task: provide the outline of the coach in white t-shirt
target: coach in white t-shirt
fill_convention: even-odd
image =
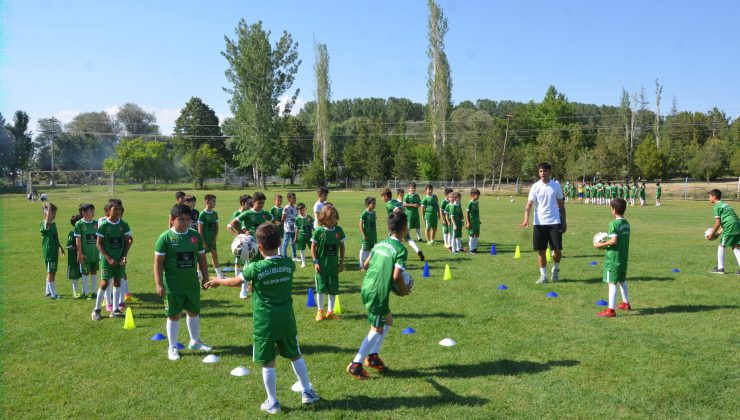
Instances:
[[[559,265],[562,254],[562,234],[566,232],[567,226],[563,192],[560,184],[550,178],[551,164],[544,162],[538,165],[538,172],[540,180],[531,187],[524,213],[524,220],[520,227],[528,227],[530,214],[533,205],[535,206],[533,230],[533,249],[539,252],[538,259],[540,274],[537,284],[547,283],[547,258],[546,251],[548,247],[553,251],[553,258],[554,264],[552,269],[551,280],[556,283],[559,279]]]

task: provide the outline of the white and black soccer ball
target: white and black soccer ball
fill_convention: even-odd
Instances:
[[[596,234],[595,234],[593,238],[593,244],[595,245],[601,243],[606,242],[608,238],[608,234],[605,232],[600,232]]]
[[[413,279],[406,269],[402,273],[403,280],[409,292],[410,293],[411,293],[413,286]],[[393,280],[391,290],[394,294],[399,295],[400,292],[395,282]]]
[[[707,228],[704,233],[704,237],[707,239],[709,239],[709,235],[710,235],[713,229],[714,228]],[[718,232],[715,232],[715,234],[712,239],[717,239],[719,236]]]
[[[231,250],[233,254],[239,258],[244,261],[248,261],[255,256],[256,256],[259,251],[257,243],[255,239],[251,235],[241,234],[234,238],[231,244]]]

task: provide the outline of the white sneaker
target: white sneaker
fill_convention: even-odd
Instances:
[[[546,276],[540,276],[539,280],[538,281],[537,280],[535,284],[543,284],[548,283],[548,280]]]
[[[240,292],[239,297],[241,299],[248,299],[248,293],[246,293]]]
[[[198,350],[207,352],[212,350],[212,347],[207,345],[201,341],[200,340],[198,341],[191,341],[188,346],[189,349],[194,350]]]
[[[94,321],[99,321],[102,319],[101,315],[100,310],[93,310],[91,314],[91,319]]]
[[[312,389],[307,389],[309,390],[304,390],[302,393],[302,403],[306,405],[309,405],[314,403],[320,400],[320,398],[318,394]]]
[[[175,347],[169,347],[168,350],[168,356],[169,360],[174,361],[176,361],[180,359],[180,354],[177,348]]]
[[[277,414],[281,412],[281,408],[278,401],[273,402],[275,403],[271,403],[267,400],[261,404],[260,409],[270,414]]]
[[[301,265],[301,268],[305,268],[306,266],[305,262],[304,264],[303,262]]]
[[[559,269],[553,269],[552,272],[551,277],[551,281],[554,282],[558,282],[559,280]]]

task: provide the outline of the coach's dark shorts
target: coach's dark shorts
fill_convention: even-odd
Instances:
[[[556,224],[552,225],[534,225],[533,244],[533,250],[546,250],[548,247],[552,250],[562,250],[562,233],[560,224]]]

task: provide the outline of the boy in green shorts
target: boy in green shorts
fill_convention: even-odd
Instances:
[[[97,282],[97,272],[99,268],[100,258],[99,252],[97,248],[97,239],[98,221],[94,218],[95,206],[89,203],[82,203],[78,208],[81,219],[75,224],[74,233],[76,244],[76,259],[78,267],[82,274],[82,296],[86,297],[90,292],[94,298]],[[88,288],[88,278],[90,282],[89,289]]]
[[[58,265],[58,256],[60,251],[64,256],[65,253],[59,241],[57,228],[54,220],[57,212],[57,207],[51,203],[45,203],[43,208],[44,212],[44,220],[40,225],[40,231],[42,238],[42,254],[46,268],[46,287],[45,296],[55,299],[61,298],[56,292],[55,281],[55,277]]]
[[[608,308],[596,315],[602,317],[616,317],[615,304],[618,284],[623,301],[616,307],[627,311],[632,310],[629,301],[626,281],[630,236],[630,224],[624,217],[627,205],[625,200],[617,198],[611,201],[611,213],[616,219],[609,224],[608,231],[608,240],[593,245],[598,249],[606,249],[605,261],[602,281],[608,284]]]
[[[367,318],[370,325],[370,331],[363,340],[356,355],[347,368],[348,372],[357,379],[363,380],[369,377],[367,371],[363,368],[363,364],[382,372],[388,369],[379,356],[380,348],[393,323],[393,319],[389,306],[389,296],[394,283],[400,296],[408,295],[409,291],[406,286],[403,279],[403,273],[406,269],[407,251],[402,242],[407,235],[407,222],[405,213],[393,213],[388,218],[387,225],[391,235],[377,244],[373,249],[370,256],[364,262],[366,272],[361,289],[362,302],[368,314]]]
[[[638,189],[638,196],[640,204],[638,205],[643,206],[646,204],[646,186],[644,182],[643,182]]]
[[[82,297],[78,291],[78,282],[82,276],[80,269],[80,266],[77,262],[77,248],[74,228],[77,222],[83,218],[78,214],[72,216],[70,220],[73,227],[68,234],[66,246],[67,252],[67,277],[72,283],[72,295],[73,299],[78,299]]]
[[[655,206],[661,206],[661,202],[662,188],[659,181],[656,184],[656,192],[655,199],[656,197],[656,202]]]
[[[120,218],[124,208],[120,199],[108,199],[108,210],[109,216],[98,225],[96,245],[100,254],[101,278],[100,285],[96,299],[95,307],[91,315],[92,320],[97,321],[101,320],[100,309],[101,303],[111,280],[113,284],[112,302],[110,318],[124,317],[117,303],[122,300],[120,294],[121,279],[125,274],[125,266],[127,262],[127,256],[133,241],[132,233],[127,223]]]
[[[291,259],[277,254],[281,242],[277,227],[268,223],[258,226],[255,236],[263,259],[247,266],[236,278],[222,279],[214,278],[205,284],[205,288],[214,288],[220,285],[238,287],[243,283],[250,284],[253,294],[253,361],[263,365],[262,373],[267,399],[259,408],[271,414],[279,413],[281,408],[277,398],[277,391],[275,365],[277,355],[290,359],[295,374],[303,389],[301,399],[303,404],[310,405],[321,399],[311,387],[306,365],[298,345],[296,321],[293,309],[292,294],[292,284],[295,264]]]
[[[421,210],[425,223],[425,237],[428,245],[433,245],[435,240],[438,223],[439,208],[439,204],[437,196],[433,194],[433,185],[428,183],[425,187],[425,196],[421,202]]]
[[[421,241],[420,223],[419,214],[419,208],[421,205],[421,200],[419,196],[416,192],[416,188],[417,186],[415,182],[410,182],[407,187],[408,193],[403,196],[403,205],[405,213],[406,213],[409,225],[409,234],[413,228],[416,233],[417,241]]]
[[[301,262],[301,268],[306,268],[305,255],[305,251],[306,247],[310,242],[313,230],[314,219],[309,215],[307,215],[307,210],[304,203],[300,203],[295,207],[298,211],[298,215],[295,222],[294,242],[300,256]]]
[[[443,239],[444,243],[444,247],[451,251],[452,243],[450,234],[449,221],[447,215],[447,208],[449,204],[452,200],[451,197],[451,193],[454,191],[450,188],[445,188],[445,194],[443,199],[440,204],[440,210],[439,217],[442,222]]]
[[[155,288],[157,295],[164,298],[168,344],[168,357],[172,362],[181,359],[177,346],[180,316],[184,309],[187,314],[186,322],[190,337],[188,349],[208,351],[212,349],[200,340],[200,285],[196,271],[198,267],[203,278],[208,279],[208,270],[202,237],[195,231],[189,228],[191,224],[191,208],[184,204],[176,204],[171,208],[170,219],[171,228],[161,233],[155,244],[154,271]]]
[[[453,197],[453,201],[448,204],[447,209],[447,216],[451,230],[450,234],[452,245],[452,253],[456,254],[462,251],[462,244],[461,240],[462,236],[463,220],[463,212],[460,203],[461,197],[461,193],[457,192],[453,192],[450,197]]]
[[[477,246],[480,234],[480,227],[479,202],[480,191],[476,188],[472,188],[470,192],[471,199],[468,204],[465,214],[465,222],[469,235],[469,252],[473,254],[478,253]]]
[[[365,200],[365,209],[362,213],[360,218],[359,225],[361,240],[359,256],[359,262],[360,270],[364,271],[363,265],[364,261],[376,243],[377,241],[376,218],[376,214],[374,210],[376,205],[376,199],[372,197],[367,197]]]
[[[219,229],[218,223],[219,221],[218,214],[215,210],[216,200],[216,196],[212,194],[208,194],[204,196],[205,209],[200,212],[198,220],[198,231],[204,242],[205,253],[210,253],[213,266],[217,277],[222,278],[224,277],[221,270],[218,259],[217,244],[217,240]]]
[[[712,230],[706,239],[713,240],[721,226],[722,232],[719,238],[720,242],[718,248],[717,255],[718,265],[710,272],[717,274],[724,274],[724,257],[725,247],[731,247],[740,266],[740,220],[731,206],[721,200],[722,196],[722,192],[717,189],[712,189],[709,193],[709,199],[710,203],[714,204],[713,213],[715,220]],[[735,273],[740,275],[740,269]]]

